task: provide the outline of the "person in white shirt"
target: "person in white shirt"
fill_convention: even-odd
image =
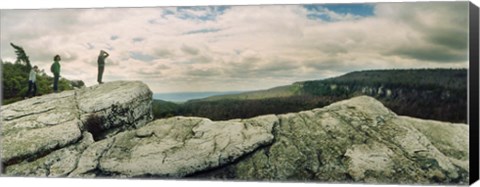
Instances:
[[[38,67],[36,66],[34,66],[31,70],[29,74],[29,83],[28,90],[25,97],[27,98],[31,95],[32,97],[36,96],[37,87],[36,84],[36,74],[38,71]]]

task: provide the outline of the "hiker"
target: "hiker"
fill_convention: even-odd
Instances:
[[[103,84],[102,79],[103,74],[105,65],[105,60],[109,55],[108,53],[103,50],[101,50],[99,55],[98,58],[98,70],[97,81],[99,84]]]
[[[54,78],[53,89],[55,93],[58,93],[58,83],[60,76],[60,67],[61,67],[59,62],[61,59],[59,55],[55,55],[54,58],[54,62],[51,66],[51,71],[54,75]]]
[[[32,93],[32,97],[36,96],[37,87],[36,84],[36,74],[38,71],[38,66],[35,65],[31,70],[29,74],[29,79],[28,90],[26,94],[25,98],[29,98],[31,91]]]

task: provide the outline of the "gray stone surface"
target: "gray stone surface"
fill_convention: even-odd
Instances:
[[[141,128],[134,131],[123,132],[113,137],[113,142],[105,153],[101,155],[97,154],[100,159],[98,159],[98,169],[107,173],[113,173],[120,176],[135,177],[139,176],[180,177],[203,170],[213,168],[230,162],[238,158],[243,155],[251,152],[260,146],[268,144],[273,140],[272,129],[277,120],[274,115],[270,115],[244,120],[237,120],[214,122],[204,118],[186,117],[175,117],[167,119],[157,120]],[[100,146],[99,150],[104,150],[104,146]]]
[[[81,119],[86,119],[93,114],[105,120],[102,129],[106,129],[108,130],[107,134],[114,134],[124,130],[137,128],[144,125],[153,119],[152,108],[152,93],[147,85],[139,81],[117,81],[115,82],[107,83],[86,88],[77,91],[76,98],[78,101],[78,108],[82,114]]]
[[[14,176],[46,177],[65,177],[75,169],[77,168],[78,161],[81,155],[87,147],[94,142],[92,136],[87,132],[85,132],[82,140],[75,144],[70,145],[54,151],[44,156],[34,160],[25,160],[17,164],[11,165],[5,168],[7,175]]]
[[[81,132],[79,128],[80,122],[78,118],[79,113],[76,109],[76,102],[74,98],[75,91],[67,91],[57,94],[53,94],[26,100],[10,105],[2,106],[2,127],[1,131],[2,143],[2,162],[6,163],[13,162],[17,162],[23,159],[33,157],[40,154],[64,147],[79,140],[81,136]]]
[[[83,137],[82,132],[86,131],[85,126],[86,120],[90,115],[95,114],[108,118],[103,125],[109,127],[102,129],[116,133],[122,130],[139,127],[145,124],[152,119],[151,102],[151,91],[146,85],[140,82],[136,82],[116,81],[81,89],[52,94],[36,97],[18,102],[13,104],[2,106],[1,132],[2,142],[1,150],[2,162],[5,165],[9,165],[38,158],[57,150],[79,142]]]
[[[252,118],[223,121],[214,121],[204,118],[180,116],[152,121],[151,106],[151,91],[141,82],[118,81],[72,91],[38,97],[2,107],[2,157],[4,176],[88,177],[164,177],[175,178],[188,177],[209,179],[339,182],[343,183],[446,184],[467,184],[469,179],[468,134],[468,125],[425,120],[396,115],[373,98],[362,96],[339,102],[320,109],[280,115],[269,115]],[[96,115],[101,121],[102,136],[87,132],[87,120]]]
[[[217,179],[296,181],[312,181],[350,183],[364,183],[427,184],[437,183],[446,184],[468,184],[468,126],[464,124],[456,124],[417,119],[408,117],[398,116],[387,109],[381,103],[370,97],[362,96],[336,103],[320,109],[278,116],[280,123],[274,129],[275,140],[271,146],[258,150],[237,163],[220,168],[216,170],[198,174],[194,177]]]

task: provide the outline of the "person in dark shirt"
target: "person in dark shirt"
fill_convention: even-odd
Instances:
[[[54,58],[54,62],[51,67],[51,72],[54,74],[54,78],[53,89],[55,93],[58,93],[58,83],[60,76],[60,69],[61,67],[59,61],[60,63],[61,59],[59,55],[55,55]]]
[[[97,81],[99,84],[103,84],[102,80],[105,64],[105,60],[109,55],[108,53],[103,50],[101,50],[99,55],[98,58],[98,70]]]

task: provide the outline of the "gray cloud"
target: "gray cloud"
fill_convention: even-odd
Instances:
[[[11,42],[18,43],[25,47],[29,47],[35,50],[30,50],[30,54],[34,55],[35,51],[41,51],[50,50],[55,46],[57,41],[61,41],[65,43],[70,42],[76,42],[65,35],[65,33],[75,33],[81,30],[82,19],[81,18],[82,10],[72,9],[39,9],[35,10],[2,10],[0,14],[0,24],[1,22],[0,32],[2,36],[2,40],[8,40],[8,42],[2,42],[0,47],[4,49],[8,48],[7,43]],[[2,56],[6,54],[3,51]],[[40,53],[48,53],[46,52],[37,52]]]
[[[224,71],[226,76],[234,78],[244,78],[248,79],[255,78],[282,77],[291,77],[299,74],[298,69],[302,67],[294,60],[277,57],[268,60],[257,57],[244,57],[241,63],[235,62],[229,63],[229,65],[225,67]]]
[[[107,59],[106,64],[106,66],[112,67],[116,67],[120,66],[121,62],[122,61],[115,60]],[[98,62],[96,61],[94,62],[98,64]]]
[[[419,2],[415,3],[394,4],[396,11],[390,11],[387,13],[381,12],[385,6],[390,6],[393,4],[381,4],[379,7],[380,15],[384,15],[393,19],[393,20],[406,25],[411,29],[417,32],[419,37],[410,39],[409,45],[401,44],[386,53],[390,55],[397,55],[415,59],[441,63],[448,62],[457,62],[462,63],[467,60],[468,28],[468,17],[467,13],[468,7],[468,2],[443,2],[431,3]]]
[[[187,54],[193,55],[197,55],[199,53],[199,49],[189,46],[185,45],[182,45],[181,50],[182,51]]]
[[[95,45],[89,42],[85,44],[85,47],[90,50],[90,49],[94,49],[95,47]]]
[[[226,63],[224,67],[225,76],[235,78],[247,78],[256,77],[257,73],[256,69],[259,63],[260,63],[264,60],[263,59],[255,55],[251,55],[243,58],[238,62],[232,61]]]
[[[192,69],[188,71],[187,70],[186,76],[201,77],[203,77],[204,78],[217,76],[221,74],[221,71],[218,69],[212,68],[208,68],[210,69]]]
[[[159,64],[155,66],[154,69],[162,71],[160,70],[166,70],[171,69],[171,67],[163,64]]]
[[[331,59],[329,59],[309,60],[304,62],[306,68],[311,68],[315,70],[316,71],[327,71],[346,72],[352,70],[350,69],[354,69],[361,68],[359,67],[364,65],[360,65],[360,64],[356,66],[355,65],[351,65],[346,62],[346,61],[347,60],[330,58]]]
[[[408,46],[403,46],[405,47],[400,47],[393,50],[386,54],[392,55],[396,55],[415,59],[441,63],[448,62],[454,62],[463,63],[469,59],[466,53],[455,51],[447,48],[435,46],[426,47]]]
[[[79,58],[78,54],[74,53],[68,53],[66,54],[60,54],[61,57],[62,55],[62,61],[65,62],[74,62],[78,60]]]
[[[174,54],[171,50],[167,49],[157,48],[156,47],[153,51],[154,56],[156,56],[160,58],[168,58],[173,56]]]
[[[211,33],[215,33],[221,31],[221,29],[211,28],[204,28],[206,29],[202,29],[189,31],[183,34],[186,34],[184,35],[200,34]]]
[[[426,35],[426,40],[433,44],[446,47],[447,48],[451,48],[449,49],[460,51],[464,51],[467,49],[468,45],[468,32],[466,29],[464,30],[451,29],[449,30],[434,30]],[[466,28],[466,24],[465,26],[463,28]]]
[[[132,40],[133,43],[136,43],[141,42],[145,40],[145,38],[141,37],[134,37]]]
[[[157,58],[149,54],[147,54],[143,52],[135,51],[131,51],[129,54],[130,58],[141,61],[146,62],[151,62]]]
[[[338,43],[332,43],[334,42],[330,43],[323,44],[317,47],[319,50],[323,52],[331,55],[335,55],[343,53],[348,53],[348,47],[346,46],[342,46],[342,45]]]
[[[190,61],[195,64],[201,63],[200,64],[212,63],[213,62],[213,58],[211,56],[203,55],[198,55],[190,59]]]
[[[241,63],[228,63],[228,65],[224,66],[224,68],[225,76],[229,78],[248,78],[255,77],[255,74],[254,67],[250,65]]]
[[[162,70],[160,69],[155,69],[149,68],[151,69],[141,69],[134,71],[135,75],[136,75],[143,78],[155,78],[163,75]]]
[[[289,59],[285,59],[278,57],[276,57],[268,62],[268,63],[261,64],[257,69],[258,70],[262,73],[268,74],[269,73],[281,73],[286,74],[290,72],[294,72],[295,70],[296,69],[300,67],[297,61]]]

